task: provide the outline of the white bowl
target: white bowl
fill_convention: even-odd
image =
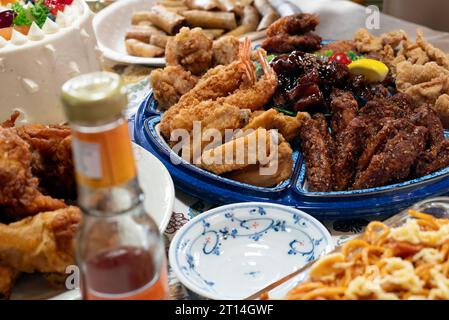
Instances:
[[[331,251],[334,247],[331,235],[319,221],[305,213],[290,207],[267,203],[248,202],[223,206],[206,212],[196,217],[178,231],[171,244],[169,253],[170,263],[179,280],[190,290],[208,299],[242,299],[262,289],[268,285],[297,270],[309,262]]]
[[[99,12],[93,19],[93,27],[97,38],[98,46],[105,58],[117,62],[129,64],[142,64],[156,66],[161,66],[165,65],[165,58],[149,58],[132,56],[127,53],[125,46],[125,39],[126,31],[130,28],[132,15],[135,11],[148,11],[156,4],[157,0],[119,0]]]

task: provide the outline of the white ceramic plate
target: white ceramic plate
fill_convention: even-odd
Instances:
[[[156,0],[119,0],[99,12],[93,19],[93,27],[97,37],[98,47],[106,58],[116,62],[131,64],[142,64],[156,66],[161,66],[165,65],[165,58],[148,58],[131,56],[127,52],[125,46],[125,37],[126,31],[131,25],[131,18],[134,11],[146,11],[150,10],[152,6],[156,5]]]
[[[325,254],[331,251],[334,247],[331,236],[327,230],[318,220],[299,210],[285,206],[267,203],[246,202],[224,206],[206,212],[195,218],[178,231],[171,244],[169,253],[170,263],[179,280],[190,290],[201,296],[212,299],[242,299],[249,296]]]
[[[173,182],[168,171],[159,160],[146,150],[136,144],[133,144],[134,153],[138,171],[139,181],[145,195],[145,199],[144,206],[146,210],[153,218],[159,227],[160,231],[164,232],[170,220],[172,213],[175,196],[175,192]],[[25,275],[20,278],[13,291],[11,299],[22,299],[33,300],[44,299],[75,300],[81,298],[79,290],[62,291],[51,289],[43,277],[38,275]]]

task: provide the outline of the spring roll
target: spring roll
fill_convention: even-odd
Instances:
[[[242,23],[240,26],[233,30],[227,33],[226,36],[233,36],[237,37],[250,32],[256,31],[257,28],[260,20],[259,15],[259,14],[256,8],[250,5],[246,6],[245,6],[243,14]]]
[[[126,51],[127,49],[128,54],[135,56],[142,57],[154,57],[161,56],[164,54],[165,50],[156,46],[139,41],[135,39],[129,39],[125,41]]]
[[[254,0],[254,5],[263,17],[262,18],[257,28],[257,32],[258,31],[268,28],[272,23],[280,18],[280,16],[267,0]]]
[[[149,21],[149,11],[136,11],[138,12],[134,12],[132,15],[131,21],[132,25],[137,25],[144,21]]]
[[[140,21],[136,24],[134,25],[141,26],[153,26],[151,22],[147,20],[144,20]],[[163,32],[162,30],[161,32]]]
[[[150,39],[150,44],[156,46],[165,50],[166,45],[168,41],[171,37],[166,35],[152,35]]]
[[[183,6],[185,5],[185,1],[181,0],[161,0],[157,2],[157,4],[162,6],[169,7],[176,7]]]
[[[236,0],[217,0],[218,7],[221,11],[225,11],[229,12],[237,10],[235,9],[240,5],[238,5]]]
[[[142,42],[149,43],[152,35],[164,35],[166,34],[162,31],[152,26],[139,25],[135,25],[130,29],[128,30],[126,34],[125,39],[134,39],[138,40]]]
[[[167,10],[171,12],[173,12],[179,14],[180,14],[185,11],[189,10],[190,9],[186,6],[175,6],[173,7],[166,7]]]
[[[186,19],[189,24],[195,27],[209,28],[214,29],[224,29],[231,30],[236,28],[237,24],[235,14],[230,12],[212,12],[196,10],[190,10],[182,13],[182,14]]]
[[[220,36],[224,34],[225,30],[223,29],[203,29],[203,31],[206,35],[207,36],[212,40],[219,38]]]
[[[161,29],[167,33],[172,35],[177,33],[182,26],[184,26],[186,19],[182,16],[176,13],[170,11],[164,6],[157,5],[152,8],[148,15],[148,20],[152,22],[155,26]]]
[[[206,11],[212,10],[218,8],[219,6],[216,0],[186,0],[186,5],[191,9],[205,10]]]

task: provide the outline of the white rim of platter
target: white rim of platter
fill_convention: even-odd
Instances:
[[[93,20],[93,26],[97,39],[98,46],[104,57],[113,61],[128,64],[138,64],[156,66],[165,66],[165,58],[153,58],[137,57],[127,54],[125,46],[125,38],[126,30],[130,28],[131,24],[132,13],[138,11],[150,10],[152,6],[156,5],[157,0],[121,0],[115,2],[96,14]]]
[[[152,216],[162,233],[164,232],[170,220],[173,210],[175,195],[174,184],[168,171],[162,163],[154,156],[149,152],[137,144],[133,143],[134,156],[136,161],[140,185],[145,195],[145,199],[144,206],[147,212]],[[70,290],[64,291],[52,289],[42,275],[29,274],[31,275],[25,275],[18,282],[12,293],[11,300],[36,300],[40,299],[61,300],[76,300],[81,299],[81,293],[79,289]]]

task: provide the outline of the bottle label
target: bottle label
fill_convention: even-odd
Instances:
[[[77,178],[78,183],[94,188],[113,187],[124,183],[130,180],[136,176],[136,171],[135,164],[127,122],[123,121],[120,125],[109,130],[100,132],[90,133],[75,131],[73,134],[72,144]]]

